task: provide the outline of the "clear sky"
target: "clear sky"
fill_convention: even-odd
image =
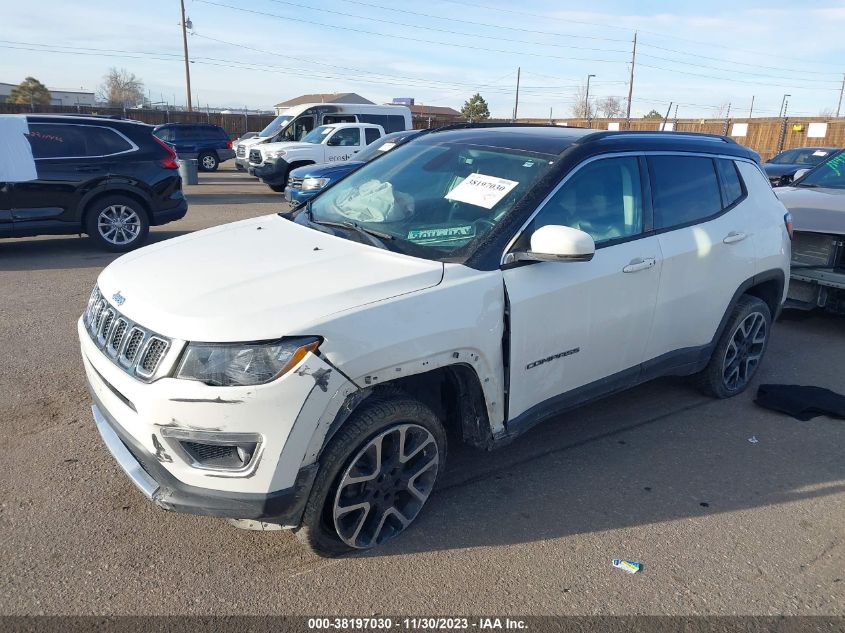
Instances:
[[[670,101],[679,103],[678,117],[709,117],[730,101],[732,116],[746,115],[755,95],[755,113],[777,116],[783,95],[788,92],[790,113],[812,115],[836,110],[845,64],[845,3],[771,0],[688,2],[598,0],[576,3],[554,0],[427,0],[184,0],[194,29],[189,41],[193,90],[200,103],[220,107],[268,108],[280,101],[309,92],[356,92],[378,103],[397,97],[414,97],[418,103],[459,107],[476,90],[489,101],[492,116],[508,117],[512,113],[517,66],[522,68],[519,116],[569,116],[578,86],[592,73],[590,96],[626,96],[633,32],[639,31],[632,114],[666,110]],[[96,90],[109,66],[123,67],[140,76],[153,99],[185,104],[179,0],[146,0],[139,2],[44,0],[28,3],[3,0],[5,7],[0,25],[0,82],[17,83],[31,74],[52,88]]]

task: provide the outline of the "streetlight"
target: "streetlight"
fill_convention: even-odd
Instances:
[[[785,109],[786,99],[792,95],[790,94],[784,94],[783,96],[781,108],[779,112],[779,118],[785,115]]]
[[[589,95],[590,79],[596,76],[595,74],[588,74],[587,79],[585,98],[585,116],[587,119],[588,124],[588,128],[592,128],[591,119],[589,105]]]

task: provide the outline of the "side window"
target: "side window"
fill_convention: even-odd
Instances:
[[[718,159],[717,162],[722,184],[723,202],[724,207],[728,207],[739,201],[745,194],[744,186],[734,161],[726,159]]]
[[[405,117],[398,115],[387,115],[388,122],[385,128],[386,132],[391,132],[402,131],[406,130]]]
[[[365,128],[365,140],[367,145],[371,144],[380,138],[380,133],[377,129],[373,128]]]
[[[85,138],[81,126],[69,125],[31,123],[29,127],[28,139],[35,159],[81,157],[87,154]]]
[[[706,157],[667,155],[649,157],[652,191],[654,206],[654,228],[658,230],[701,221],[718,213],[722,208],[721,194],[713,159]]]
[[[155,135],[160,139],[167,142],[173,142],[175,138],[174,132],[173,128],[168,127],[162,128],[155,131]]]
[[[128,151],[132,149],[132,144],[112,129],[92,126],[85,129],[85,133],[87,145],[87,156],[106,156],[120,153]]]
[[[337,131],[330,139],[327,144],[333,146],[359,146],[361,142],[360,128],[345,128]]]
[[[639,162],[637,157],[619,157],[596,160],[580,168],[552,197],[533,220],[528,235],[544,225],[563,225],[579,229],[591,235],[596,243],[637,235],[643,231],[643,209]]]

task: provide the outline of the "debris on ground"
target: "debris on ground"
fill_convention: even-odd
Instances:
[[[748,437],[748,442],[754,444],[760,443],[759,442],[759,440],[755,437],[757,436],[753,436],[749,438]]]
[[[612,560],[612,565],[615,567],[632,574],[637,573],[642,569],[642,564],[638,562],[617,559]]]
[[[761,407],[781,412],[803,421],[807,421],[817,416],[826,415],[832,418],[845,419],[845,396],[823,388],[813,386],[764,384],[759,386],[754,403]]]

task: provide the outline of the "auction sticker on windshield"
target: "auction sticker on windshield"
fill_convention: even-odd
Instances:
[[[459,226],[440,228],[416,229],[410,230],[407,237],[408,240],[419,243],[439,242],[452,241],[475,237],[475,231],[472,225],[466,226]]]
[[[519,182],[477,173],[469,176],[447,194],[445,198],[453,201],[462,202],[485,208],[491,209],[519,184]]]

